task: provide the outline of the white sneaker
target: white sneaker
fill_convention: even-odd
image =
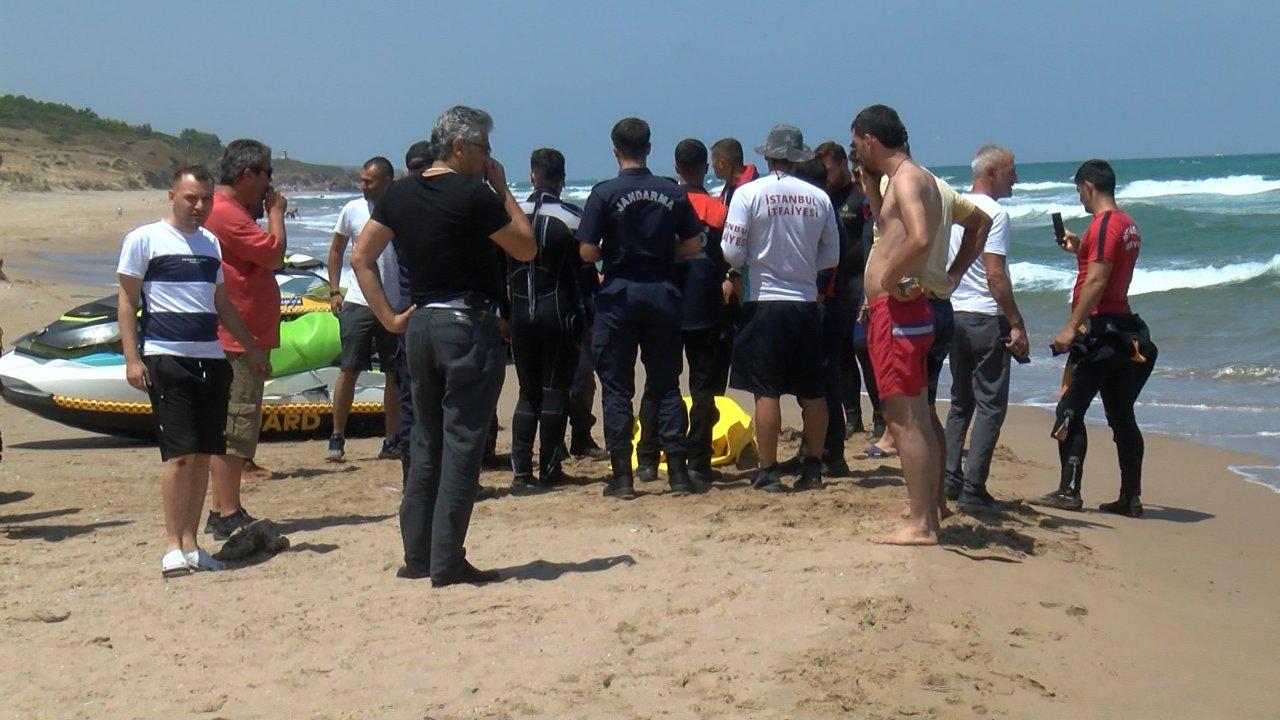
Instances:
[[[162,558],[162,577],[167,578],[179,577],[189,575],[193,572],[193,567],[188,561],[187,557],[180,548],[175,548],[166,552]]]
[[[202,548],[195,549],[184,553],[185,561],[192,571],[215,571],[222,570],[226,567],[223,562],[213,557]]]

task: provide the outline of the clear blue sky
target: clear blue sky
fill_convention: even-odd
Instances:
[[[910,132],[914,153],[929,165],[961,164],[983,142],[1005,143],[1025,161],[1280,151],[1280,3],[1268,1],[950,2],[574,2],[76,2],[0,0],[0,90],[67,103],[171,133],[190,126],[230,139],[252,136],[299,159],[351,165],[382,153],[401,166],[407,145],[424,137],[441,109],[458,102],[483,107],[495,116],[494,153],[520,178],[532,148],[548,144],[566,152],[571,178],[613,174],[608,131],[617,118],[634,114],[650,120],[654,135],[654,167],[666,172],[675,142],[684,137],[739,137],[750,152],[776,121],[797,124],[811,144],[830,138],[848,144],[850,119],[862,107],[879,101],[898,107]]]

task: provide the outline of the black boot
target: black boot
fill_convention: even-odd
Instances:
[[[814,490],[819,489],[823,486],[822,479],[822,464],[818,458],[814,457],[806,457],[802,463],[800,476],[792,488],[797,491]]]
[[[590,434],[579,434],[576,430],[573,435],[569,449],[569,454],[575,458],[584,458],[593,461],[602,461],[610,458],[609,453],[597,444]]]
[[[1116,501],[1099,505],[1099,510],[1110,513],[1134,518],[1138,518],[1144,516],[1144,509],[1138,496],[1129,496],[1122,493]]]
[[[604,497],[613,497],[626,500],[634,499],[636,495],[634,489],[634,482],[631,464],[631,449],[627,447],[610,452],[611,465],[613,473],[603,492]]]

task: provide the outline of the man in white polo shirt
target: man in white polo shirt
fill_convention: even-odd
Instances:
[[[341,212],[335,227],[327,264],[331,292],[330,301],[333,312],[339,319],[341,346],[340,374],[335,384],[333,396],[333,433],[328,444],[326,459],[335,462],[342,460],[345,453],[345,429],[353,401],[356,381],[361,371],[372,369],[372,351],[376,348],[384,377],[385,438],[378,458],[383,459],[399,459],[400,449],[397,442],[400,422],[397,379],[392,360],[396,352],[397,338],[380,324],[370,308],[349,266],[342,273],[341,287],[346,289],[345,297],[339,289],[338,271],[344,267],[343,257],[347,244],[358,236],[371,215],[374,206],[394,181],[394,168],[385,157],[377,156],[365,162],[359,175],[359,185],[363,197],[350,201]],[[376,261],[380,277],[391,307],[398,312],[404,308],[401,302],[398,261],[394,247],[389,244]]]
[[[997,504],[985,487],[991,461],[1007,409],[1010,378],[1010,356],[1027,357],[1028,342],[1022,318],[1015,301],[1007,264],[1010,228],[1009,217],[997,201],[1011,196],[1017,176],[1013,153],[999,146],[986,144],[977,151],[972,161],[972,190],[963,195],[991,218],[991,226],[981,258],[969,267],[950,296],[954,311],[954,333],[950,349],[952,381],[952,399],[945,430],[945,489],[948,499],[955,500],[962,509],[990,508]],[[950,259],[954,259],[961,246],[963,230],[955,225],[950,242]],[[961,467],[965,442],[972,421],[972,437],[963,473]]]
[[[833,205],[823,190],[790,174],[793,164],[814,157],[796,126],[778,125],[771,130],[765,144],[755,150],[766,158],[769,173],[738,188],[732,197],[722,239],[723,256],[731,268],[741,272],[744,290],[743,323],[735,340],[730,385],[755,395],[755,418],[760,465],[752,487],[769,492],[783,491],[777,465],[777,443],[781,424],[780,395],[795,395],[801,404],[806,455],[795,490],[821,487],[821,461],[828,418],[822,369],[821,319],[816,281],[818,271],[837,266],[839,258],[839,237]]]

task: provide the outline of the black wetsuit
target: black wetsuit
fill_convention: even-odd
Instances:
[[[544,481],[561,466],[568,408],[568,396],[579,358],[579,343],[585,321],[580,284],[582,263],[575,234],[581,212],[576,206],[561,201],[555,193],[537,190],[521,205],[530,218],[538,251],[534,259],[527,262],[508,261],[507,290],[510,305],[511,343],[519,385],[519,395],[512,422],[511,464],[519,482],[532,480],[532,454],[535,435],[541,425],[538,481]]]

